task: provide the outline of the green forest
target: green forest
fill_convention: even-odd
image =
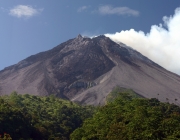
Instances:
[[[72,102],[65,100],[60,99],[53,96],[43,97],[35,96],[27,94],[23,95],[17,94],[15,91],[8,96],[0,96],[0,134],[3,136],[4,133],[9,134],[13,140],[68,140],[70,135],[76,128],[80,127],[85,119],[92,116],[95,107],[89,106],[81,106]]]
[[[96,107],[82,105],[58,98],[54,96],[41,97],[27,94],[21,95],[14,92],[9,95],[1,96],[0,99],[0,140],[5,140],[9,139],[18,140],[180,140],[180,107],[176,105],[167,103],[163,103],[154,98],[148,99],[143,98],[131,90],[116,88],[107,96],[107,100],[105,105]]]

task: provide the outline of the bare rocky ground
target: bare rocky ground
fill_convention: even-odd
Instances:
[[[158,98],[160,101],[174,103],[180,106],[180,76],[166,70],[131,48],[126,46],[123,44],[118,44],[103,35],[92,39],[83,37],[80,35],[75,38],[67,41],[48,51],[37,54],[29,57],[12,66],[6,68],[0,72],[0,95],[9,94],[13,91],[16,91],[21,94],[29,93],[30,94],[45,96],[53,94],[59,97],[85,104],[89,104],[96,105],[104,103],[106,97],[114,87],[118,86],[131,89],[146,98]]]

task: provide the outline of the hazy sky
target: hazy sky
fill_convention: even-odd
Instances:
[[[0,70],[10,65],[14,64],[27,57],[42,51],[48,50],[63,42],[80,34],[88,36],[92,36],[102,34],[113,33],[124,31],[132,29],[136,32],[141,30],[145,34],[149,34],[153,24],[159,26],[159,24],[164,23],[163,18],[164,16],[168,17],[173,16],[176,8],[180,7],[180,0],[112,0],[65,0],[55,0],[51,1],[37,0],[0,0]],[[167,25],[163,28],[168,30]],[[180,36],[176,36],[180,41]],[[173,72],[178,73],[177,70]],[[148,47],[146,47],[147,51]]]

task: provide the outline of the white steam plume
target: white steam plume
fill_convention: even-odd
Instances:
[[[146,34],[142,31],[136,31],[133,29],[128,30],[119,32],[117,32],[114,34],[105,34],[106,36],[110,38],[116,42],[121,42],[129,46],[140,52],[155,62],[167,69],[176,73],[180,75],[180,8],[177,8],[174,15],[169,17],[165,16],[163,19],[164,24],[155,25],[151,26],[150,32]]]

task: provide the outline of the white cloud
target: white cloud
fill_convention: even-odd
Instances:
[[[139,15],[139,11],[134,10],[127,7],[113,7],[109,5],[103,5],[105,6],[100,6],[98,10],[99,13],[103,15],[110,15],[114,14],[119,15],[125,15],[134,16],[138,16]]]
[[[36,9],[31,6],[27,5],[18,5],[14,7],[15,8],[10,9],[9,14],[16,17],[20,18],[25,17],[23,18],[28,18],[38,14],[39,13],[43,11],[43,9]]]
[[[8,10],[2,7],[0,7],[1,11],[6,12]]]
[[[89,7],[87,6],[83,6],[77,9],[79,10],[76,11],[81,12],[87,9]]]
[[[174,15],[169,17],[165,16],[164,18],[163,16],[163,24],[156,25],[152,25],[149,33],[146,34],[142,31],[136,31],[133,29],[128,30],[119,32],[117,32],[114,34],[105,34],[113,40],[117,42],[121,42],[127,45],[132,47],[143,54],[148,57],[155,62],[169,70],[174,72],[180,75],[180,8],[177,8]]]

